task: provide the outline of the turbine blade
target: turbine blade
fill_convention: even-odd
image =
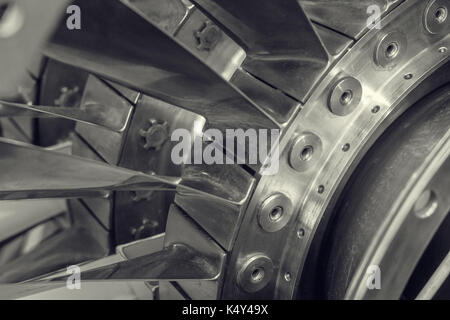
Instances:
[[[0,200],[12,200],[42,198],[64,198],[101,197],[108,191],[115,190],[139,190],[143,189],[168,190],[174,191],[179,185],[181,178],[175,177],[165,177],[147,174],[107,165],[103,163],[50,151],[36,147],[18,143],[14,143],[5,139],[0,139]]]
[[[121,280],[164,281],[183,280],[215,280],[220,273],[220,271],[214,260],[210,260],[194,250],[184,245],[179,244],[175,244],[155,253],[116,263],[80,273],[82,281],[89,281],[108,280],[112,281]],[[40,281],[61,282],[67,282],[67,276],[51,278]]]
[[[328,55],[321,41],[297,0],[206,0],[192,0],[201,10],[225,29],[231,37],[247,51],[247,57],[243,64],[244,69],[304,102],[314,85],[320,78],[328,65]]]
[[[41,117],[59,117],[87,124],[103,127],[113,131],[119,132],[123,130],[126,124],[128,118],[128,114],[111,107],[98,104],[90,104],[81,108],[62,107],[52,106],[41,106],[18,103],[0,100],[0,117],[24,116]]]
[[[233,114],[239,109],[240,128],[254,127],[273,128],[279,127],[272,116],[254,103],[239,90],[213,70],[192,51],[166,30],[160,28],[153,18],[149,17],[125,1],[96,0],[77,0],[73,2],[80,7],[83,14],[83,24],[81,29],[74,32],[61,25],[45,49],[43,53],[54,59],[86,70],[107,79],[117,82],[154,97],[205,116],[217,127],[225,121],[221,115],[217,115],[218,109],[224,113]],[[234,123],[226,123],[227,128],[233,128]],[[104,35],[104,30],[108,30],[108,35]]]

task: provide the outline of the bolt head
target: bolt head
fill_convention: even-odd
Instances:
[[[219,27],[214,24],[210,21],[207,21],[199,30],[194,33],[194,35],[197,40],[197,48],[202,51],[209,51],[213,50],[218,43],[222,39],[223,34]]]
[[[140,137],[144,139],[145,143],[142,147],[146,150],[152,149],[159,150],[168,139],[169,135],[168,130],[168,126],[167,122],[159,123],[152,119],[149,120],[150,125],[148,129],[140,129],[139,132]]]

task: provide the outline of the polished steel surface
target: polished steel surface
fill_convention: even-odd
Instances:
[[[216,195],[216,197],[207,198],[193,194],[189,192],[178,192],[175,198],[175,203],[182,208],[210,234],[227,250],[231,249],[237,233],[244,213],[246,209],[255,185],[255,179],[238,165],[231,165],[223,166],[219,165],[201,166],[195,166],[193,165],[186,168],[184,174],[182,183],[193,188],[204,190],[207,194]],[[220,198],[228,199],[227,204],[219,201]]]
[[[127,131],[130,127],[134,109],[134,104],[130,103],[125,97],[114,90],[123,91],[123,87],[119,85],[111,86],[99,79],[93,76],[89,76],[86,83],[84,93],[80,103],[80,110],[90,110],[92,106],[100,105],[104,106],[103,125],[109,121],[105,119],[120,119],[120,129],[112,132],[106,125],[94,126],[81,122],[78,122],[75,127],[75,131],[86,142],[107,162],[116,166],[120,159],[122,150],[125,143]],[[139,99],[140,95],[136,94],[132,99]],[[129,89],[128,96],[134,92]]]
[[[160,280],[164,280],[168,281],[180,279],[193,280],[197,279],[204,280],[211,280],[217,277],[219,271],[216,265],[203,257],[196,251],[182,245],[172,245],[162,250],[152,254],[108,265],[94,269],[81,272],[81,276],[84,281],[107,280],[141,280],[145,281]],[[65,283],[67,276],[59,278],[53,278],[45,281],[57,282],[61,281]]]
[[[31,105],[0,100],[0,106],[6,109],[4,113],[0,111],[2,117],[23,116],[38,117],[40,116],[35,114],[43,113],[47,116],[58,117],[86,124],[100,126],[113,131],[119,132],[124,130],[124,126],[128,117],[127,114],[120,113],[116,116],[110,104],[107,106],[99,104],[87,104],[83,105],[83,109],[70,108],[66,107],[42,106]],[[10,109],[18,109],[21,111],[16,111]]]
[[[298,0],[311,20],[319,23],[348,36],[355,39],[359,39],[367,31],[368,9],[371,5],[379,7],[380,19],[393,10],[405,0],[361,0],[357,1],[341,0]],[[371,15],[375,13],[372,6]]]
[[[117,167],[109,166],[99,162],[59,153],[1,139],[0,148],[2,155],[0,163],[5,168],[14,166],[21,169],[13,172],[2,171],[0,193],[2,200],[12,200],[36,198],[64,198],[98,196],[103,196],[107,191],[116,190],[168,190],[175,191],[177,187],[182,191],[189,192],[194,194],[199,193],[214,198],[222,199],[221,201],[233,203],[231,199],[220,198],[220,194],[214,195],[198,190],[195,186],[181,185],[182,178],[148,174]]]
[[[217,273],[213,279],[193,280],[188,279],[177,281],[177,283],[183,290],[187,294],[194,299],[217,299],[220,297],[224,274],[224,268],[227,255],[225,251],[220,246],[207,232],[196,224],[194,220],[189,217],[185,212],[175,205],[172,205],[170,209],[164,242],[165,247],[181,243],[191,247],[195,246],[202,258],[210,262],[214,267]],[[177,232],[183,229],[183,233]]]
[[[249,0],[245,1],[231,0],[194,0],[193,2],[199,6],[213,19],[222,25],[229,34],[233,38],[246,50],[247,56],[243,64],[243,68],[274,86],[304,102],[312,87],[322,75],[328,64],[328,55],[310,22],[299,4],[296,0],[282,0],[275,2],[268,0]],[[297,39],[301,33],[301,42]]]
[[[247,116],[238,121],[237,125],[242,125],[251,118],[253,123],[259,118],[258,126],[271,128],[276,126],[264,111],[250,101],[233,86],[225,81],[221,76],[212,70],[193,52],[178,40],[159,28],[151,16],[146,16],[139,10],[129,6],[125,1],[94,1],[78,0],[74,2],[82,8],[86,23],[82,29],[77,32],[72,32],[63,27],[59,28],[44,52],[50,57],[71,64],[155,97],[192,111],[202,113],[217,118],[215,126],[219,126],[224,120],[217,112],[219,108],[232,113],[233,108],[248,112]],[[106,41],[101,31],[104,26],[121,41]],[[108,13],[98,16],[99,11]],[[152,50],[156,44],[158,50]]]

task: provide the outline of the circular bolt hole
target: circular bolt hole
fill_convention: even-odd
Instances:
[[[313,146],[307,145],[309,146],[304,147],[302,151],[301,150],[300,159],[303,161],[309,161],[311,159],[314,152],[314,150]]]
[[[394,42],[393,42],[389,44],[386,49],[385,54],[388,59],[393,59],[398,55],[399,51],[399,47],[398,43]]]
[[[375,114],[379,112],[380,110],[380,106],[374,106],[371,111],[371,112]]]
[[[446,7],[439,7],[435,12],[435,20],[440,24],[446,21],[448,15],[448,11]]]
[[[299,238],[303,238],[305,234],[305,230],[302,228],[300,228],[297,232],[297,237]]]
[[[340,98],[340,102],[342,105],[346,105],[350,104],[353,98],[353,92],[351,90],[347,90],[343,92]]]
[[[289,158],[289,163],[292,168],[297,171],[305,171],[316,165],[317,161],[321,154],[322,150],[322,145],[321,141],[319,137],[309,132],[306,132],[301,135],[295,138],[295,139],[290,147]]]
[[[409,80],[413,78],[413,74],[409,73],[405,75],[404,74],[404,79],[407,80]]]
[[[271,212],[270,213],[270,220],[275,222],[280,220],[282,218],[284,211],[282,207],[278,206],[274,208],[273,208]]]
[[[270,258],[262,254],[256,254],[247,258],[242,265],[236,279],[238,284],[240,288],[249,293],[253,293],[258,291],[265,287],[272,278],[274,270],[273,262]]]
[[[325,187],[322,185],[321,184],[318,188],[318,192],[319,194],[323,194],[325,190]]]
[[[258,209],[257,217],[259,226],[266,232],[275,232],[280,230],[286,226],[290,219],[293,213],[291,200],[286,196],[280,193],[275,193],[267,198],[263,201]]]
[[[263,280],[265,275],[264,269],[261,268],[257,268],[252,272],[251,277],[251,281],[255,283],[259,282]]]
[[[424,219],[429,217],[433,215],[438,207],[438,204],[437,199],[435,195],[432,191],[428,190],[425,190],[419,197],[416,201],[413,209],[417,217]]]
[[[350,146],[351,147],[349,143],[347,143],[342,147],[342,151],[346,152],[350,150]]]
[[[442,47],[438,49],[439,53],[446,53],[448,50],[448,48],[446,47]]]
[[[284,279],[288,282],[292,281],[291,280],[291,275],[288,271],[286,274],[285,272]]]

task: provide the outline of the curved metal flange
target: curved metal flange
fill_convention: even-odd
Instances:
[[[280,269],[266,288],[250,296],[254,298],[264,298],[273,297],[273,292],[277,298],[291,298],[294,294],[315,232],[328,205],[343,179],[365,145],[374,142],[369,139],[375,135],[378,129],[385,128],[393,119],[400,101],[422,81],[448,59],[448,55],[438,48],[450,46],[450,36],[433,37],[431,46],[428,33],[411,32],[417,28],[416,19],[410,17],[421,17],[427,4],[420,1],[409,1],[402,4],[382,21],[383,31],[387,33],[394,30],[400,30],[412,38],[408,43],[415,43],[409,47],[402,61],[393,69],[389,71],[377,69],[375,61],[366,59],[372,56],[378,41],[378,30],[371,30],[341,59],[312,95],[287,132],[280,144],[281,151],[290,143],[286,137],[296,137],[295,133],[311,132],[321,138],[323,151],[317,171],[294,172],[287,161],[288,152],[283,152],[280,165],[280,173],[272,177],[262,177],[254,193],[241,227],[242,233],[238,234],[228,270],[227,282],[224,287],[225,297],[250,297],[236,286],[236,276],[244,257],[254,252],[262,252],[271,258],[275,264],[280,263]],[[276,239],[288,239],[283,241],[274,242],[274,235],[262,232],[256,222],[256,213],[261,201],[274,192],[282,192],[289,196],[296,205],[297,214],[289,226],[276,235]],[[360,106],[352,113],[343,117],[337,117],[328,110],[327,101],[335,76],[341,73],[357,78],[363,85],[363,94]],[[379,107],[376,112],[372,112],[375,106]],[[412,73],[412,78],[403,76]]]
[[[394,126],[386,131],[375,146],[368,152],[350,181],[337,210],[330,243],[329,267],[333,269],[333,273],[326,276],[327,289],[330,299],[399,299],[418,261],[450,209],[450,200],[448,196],[450,181],[450,88],[448,84],[419,102],[398,119]],[[370,266],[378,266],[382,275],[382,286],[377,290],[369,290],[367,283],[367,272]]]

